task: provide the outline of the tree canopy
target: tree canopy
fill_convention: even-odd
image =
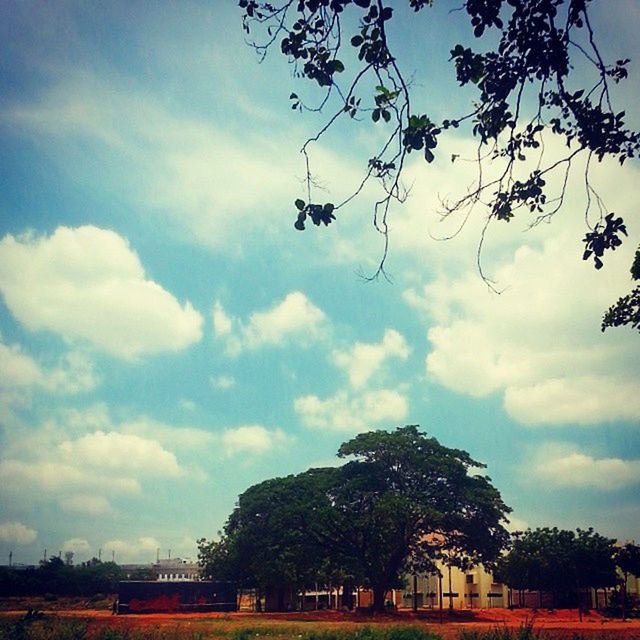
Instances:
[[[586,588],[602,588],[614,586],[617,582],[615,556],[615,540],[604,537],[590,529],[573,531],[544,527],[516,534],[508,553],[501,558],[497,566],[497,576],[512,588],[552,592],[556,606],[573,606],[579,602],[579,590]]]
[[[341,446],[338,455],[349,460],[343,466],[309,470],[300,474],[266,481],[249,488],[239,498],[237,506],[227,521],[221,540],[217,542],[200,541],[200,560],[209,575],[239,580],[244,584],[262,588],[288,585],[300,589],[333,572],[374,590],[374,609],[382,610],[386,591],[397,583],[402,572],[410,570],[428,570],[441,552],[444,538],[454,539],[458,548],[474,562],[492,563],[509,538],[503,524],[509,510],[488,477],[471,472],[483,467],[464,451],[447,448],[412,425],[391,432],[377,431],[359,435]]]
[[[450,57],[459,86],[473,87],[478,93],[468,108],[437,118],[416,102],[410,76],[414,70],[402,69],[391,36],[400,11],[419,13],[432,5],[434,0],[411,0],[393,4],[384,0],[238,0],[249,42],[262,58],[273,45],[294,65],[295,75],[316,84],[322,92],[318,104],[307,104],[294,92],[290,97],[293,110],[331,111],[316,134],[301,145],[306,167],[306,194],[295,199],[295,228],[302,231],[310,221],[317,226],[332,224],[337,213],[361,193],[366,183],[377,182],[381,195],[373,205],[373,226],[383,235],[384,247],[376,276],[384,273],[389,244],[388,214],[392,201],[403,202],[408,192],[401,179],[410,155],[421,154],[428,164],[436,158],[440,138],[449,130],[465,127],[477,142],[477,179],[467,191],[442,206],[444,216],[458,215],[463,226],[473,210],[484,210],[485,222],[478,249],[478,267],[490,287],[491,280],[484,275],[480,258],[484,235],[491,222],[508,222],[521,210],[533,215],[532,226],[549,219],[563,206],[569,177],[581,156],[585,199],[584,260],[592,260],[596,269],[603,267],[605,254],[618,248],[628,231],[622,217],[609,210],[589,179],[593,164],[609,157],[622,164],[640,152],[640,135],[626,126],[626,112],[614,109],[612,86],[627,79],[629,58],[608,62],[601,55],[589,10],[593,0],[462,0],[456,14],[464,16],[481,50],[451,42]],[[352,194],[340,203],[317,201],[311,148],[339,119],[368,120],[373,126],[385,128],[384,140],[373,156],[367,159],[360,183],[355,185]],[[602,327],[629,325],[640,331],[640,287],[619,299],[604,315]],[[566,151],[558,158],[545,153],[545,140],[559,138]],[[640,247],[632,271],[632,279],[639,280]],[[487,178],[486,164],[498,167]]]

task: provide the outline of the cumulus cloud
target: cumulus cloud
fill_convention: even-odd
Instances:
[[[63,543],[62,548],[63,551],[70,551],[77,555],[86,556],[90,553],[91,547],[88,541],[83,538],[76,537],[67,540]]]
[[[144,536],[131,541],[116,539],[109,540],[103,543],[101,547],[105,556],[109,558],[113,555],[116,562],[122,562],[123,560],[148,562],[156,557],[157,549],[161,546],[156,538]]]
[[[37,537],[37,531],[27,526],[20,522],[11,521],[9,522],[0,523],[0,541],[12,544],[26,545],[35,541]]]
[[[10,458],[0,461],[0,478],[4,489],[16,493],[25,499],[34,498],[44,492],[52,494],[57,494],[62,491],[92,489],[103,492],[131,494],[141,492],[140,481],[134,477],[116,477],[103,473],[96,473],[91,469],[83,466],[82,461],[71,460],[67,462],[61,462],[47,458],[46,453],[36,459],[24,460]]]
[[[397,390],[387,389],[381,389],[357,395],[351,395],[343,391],[323,400],[316,395],[307,395],[296,398],[294,402],[294,409],[306,426],[312,428],[325,429],[333,431],[355,432],[366,431],[381,423],[389,423],[400,422],[406,418],[408,411],[408,403],[406,397]]]
[[[92,363],[86,356],[77,352],[70,352],[60,358],[57,366],[48,368],[43,366],[23,350],[19,344],[6,345],[0,335],[0,394],[6,398],[13,394],[22,392],[26,393],[30,389],[35,389],[72,394],[88,391],[96,387],[99,382]]]
[[[606,273],[595,272],[591,266],[581,262],[575,252],[566,249],[575,244],[575,238],[563,234],[548,240],[540,250],[522,246],[497,272],[496,278],[506,287],[501,295],[491,294],[475,274],[451,278],[442,275],[426,286],[422,294],[414,289],[405,292],[405,301],[428,313],[433,322],[427,336],[432,348],[426,359],[426,370],[431,379],[455,391],[477,397],[501,392],[506,410],[514,419],[527,424],[598,423],[604,420],[633,420],[640,417],[640,401],[636,390],[640,387],[640,363],[634,355],[636,338],[628,331],[599,332],[599,319],[602,312],[627,286],[628,256],[609,256]]]
[[[72,461],[78,461],[93,468],[106,469],[115,472],[143,472],[150,475],[178,475],[180,470],[175,455],[161,446],[157,441],[143,438],[136,435],[114,432],[98,431],[75,440],[68,440],[60,444],[58,448],[63,460]]]
[[[186,469],[179,464],[168,433],[166,445],[142,429],[140,434],[122,431],[112,423],[104,406],[97,405],[84,411],[68,411],[53,415],[41,425],[27,433],[12,433],[7,437],[0,461],[0,494],[7,500],[19,500],[25,503],[36,503],[42,500],[56,503],[61,511],[70,514],[97,517],[113,513],[112,499],[139,494],[144,484],[160,479],[186,476]],[[202,439],[199,434],[188,434],[200,444]]]
[[[215,303],[213,312],[214,332],[215,336],[226,341],[226,350],[229,355],[236,356],[247,350],[251,351],[264,347],[281,347],[290,343],[305,344],[320,338],[325,334],[327,319],[325,313],[315,305],[301,291],[295,291],[288,294],[284,299],[265,311],[257,311],[251,314],[246,322],[231,318],[226,313],[219,302]]]
[[[212,432],[202,429],[193,427],[169,425],[146,417],[141,417],[134,420],[128,420],[121,424],[120,431],[125,434],[132,434],[148,440],[156,441],[166,448],[170,447],[174,449],[199,449],[215,444],[216,438]]]
[[[228,429],[222,434],[222,442],[228,456],[243,453],[258,454],[263,454],[285,443],[288,439],[284,432],[280,429],[270,430],[260,425],[247,425]]]
[[[88,515],[94,517],[104,516],[112,513],[112,507],[109,501],[106,497],[99,495],[77,494],[64,497],[58,501],[61,509],[65,512],[75,514]]]
[[[588,488],[609,491],[640,484],[640,460],[635,459],[629,460],[618,458],[597,458],[571,448],[558,445],[546,445],[537,453],[534,463],[531,468],[532,473],[538,480],[553,486],[561,487]]]
[[[76,228],[60,227],[49,237],[7,235],[0,242],[0,290],[11,313],[29,330],[49,330],[71,341],[88,342],[97,348],[117,357],[132,359],[143,355],[182,349],[201,339],[203,318],[188,302],[183,305],[157,283],[147,278],[139,258],[131,249],[125,239],[114,232],[91,226]]]
[[[369,380],[382,366],[387,359],[395,357],[405,361],[409,357],[410,351],[405,339],[400,333],[393,329],[386,329],[382,341],[378,343],[364,343],[358,342],[346,351],[335,350],[332,354],[333,364],[347,372],[351,386],[358,389],[366,385]]]

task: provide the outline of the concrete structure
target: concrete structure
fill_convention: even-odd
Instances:
[[[392,592],[390,599],[396,607],[409,608],[414,607],[414,596],[418,608],[438,608],[442,605],[444,609],[484,608],[503,607],[508,606],[508,590],[506,586],[496,581],[481,565],[466,571],[460,569],[439,564],[438,568],[442,576],[432,575],[405,576],[407,586],[404,590]]]
[[[197,562],[190,559],[174,558],[169,558],[165,559],[159,559],[154,563],[153,568],[154,573],[158,581],[195,581],[200,580],[200,568]]]

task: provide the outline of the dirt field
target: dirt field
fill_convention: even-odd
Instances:
[[[496,609],[469,611],[457,611],[450,617],[446,612],[441,623],[438,612],[422,612],[415,614],[408,612],[371,616],[365,614],[329,611],[297,613],[167,614],[155,614],[114,616],[107,610],[58,610],[49,612],[51,616],[63,618],[78,618],[89,621],[90,628],[97,630],[105,627],[122,630],[181,629],[191,632],[201,632],[213,638],[229,636],[237,632],[248,631],[254,636],[267,635],[271,638],[292,638],[310,630],[311,626],[319,630],[340,629],[345,631],[363,624],[372,626],[393,624],[398,625],[420,625],[448,640],[457,639],[463,629],[481,631],[486,631],[496,627],[517,628],[525,624],[533,623],[535,629],[554,639],[573,638],[575,634],[587,638],[640,639],[640,620],[626,621],[606,619],[594,612],[583,615],[583,621],[579,622],[578,613],[574,610],[541,611],[525,610]],[[0,617],[19,616],[25,612],[5,611],[0,613]]]

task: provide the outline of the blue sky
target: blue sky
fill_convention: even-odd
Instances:
[[[474,177],[470,163],[450,163],[451,154],[471,155],[473,147],[465,130],[446,140],[433,166],[412,158],[404,180],[413,187],[408,201],[390,212],[389,281],[364,282],[359,273],[373,273],[383,246],[370,221],[375,188],[366,189],[329,228],[294,232],[294,198],[304,196],[301,143],[323,123],[317,115],[291,112],[288,97],[292,90],[313,99],[313,90],[294,78],[285,60],[273,54],[261,66],[244,42],[237,6],[213,1],[183,3],[4,2],[0,8],[0,384],[0,561],[35,562],[47,551],[73,550],[79,562],[98,554],[121,561],[152,562],[157,552],[194,557],[196,538],[216,535],[243,489],[266,478],[333,463],[338,445],[361,431],[417,423],[447,446],[464,448],[483,463],[513,511],[512,526],[592,527],[611,537],[637,539],[640,473],[640,341],[631,330],[599,331],[601,312],[630,287],[628,270],[637,238],[638,163],[597,165],[592,176],[609,209],[625,215],[631,238],[599,272],[581,261],[585,200],[579,169],[569,183],[566,205],[551,223],[529,230],[526,216],[488,232],[483,266],[504,293],[491,294],[479,276],[474,258],[483,216],[479,211],[452,242],[433,241],[453,229],[438,220],[439,198],[461,193]],[[457,90],[447,53],[455,42],[469,38],[463,21],[442,4],[417,16],[398,10],[392,33],[423,111],[442,117],[453,107],[461,113],[470,95]],[[312,147],[313,167],[329,201],[340,202],[360,180],[368,154],[383,138],[383,128],[350,121]],[[619,0],[593,7],[605,56],[632,58],[631,79],[615,98],[638,127],[638,4]]]

